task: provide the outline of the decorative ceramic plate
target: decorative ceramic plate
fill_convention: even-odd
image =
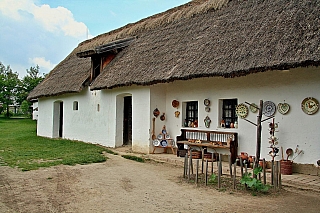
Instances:
[[[170,139],[170,135],[168,133],[165,137],[166,139]]]
[[[284,115],[288,113],[290,109],[290,108],[289,104],[285,103],[279,103],[277,106],[278,111],[282,114]]]
[[[264,115],[269,117],[274,115],[276,111],[276,106],[273,102],[269,101],[267,101],[263,103],[263,113]]]
[[[204,105],[207,106],[211,105],[210,104],[210,100],[209,99],[205,99],[204,101]]]
[[[160,145],[160,141],[156,139],[154,140],[153,141],[153,146],[159,146]]]
[[[160,113],[160,112],[157,107],[155,110],[154,108],[153,115],[156,117],[158,117]]]
[[[172,138],[171,142],[171,146],[174,147],[175,147],[175,142]]]
[[[250,107],[249,107],[252,113],[253,111],[253,113],[257,112],[259,107],[254,103],[251,103]]]
[[[175,100],[172,101],[172,105],[174,108],[178,108],[179,105],[179,101]]]
[[[210,107],[206,106],[205,109],[206,112],[210,112]]]
[[[312,97],[308,97],[304,99],[301,104],[302,109],[306,114],[310,115],[314,114],[318,111],[319,107],[319,101]]]
[[[239,116],[237,117],[243,118],[247,117],[248,113],[248,108],[245,104],[241,103],[242,104],[237,105],[236,110],[236,114]]]
[[[162,140],[163,139],[163,135],[161,134],[160,133],[157,137],[158,140]]]
[[[168,144],[166,140],[162,140],[160,143],[162,147],[166,147]]]

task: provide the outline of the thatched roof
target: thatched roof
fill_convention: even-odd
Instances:
[[[116,57],[102,72],[95,80],[90,88],[95,89],[113,88],[123,86],[136,85],[149,85],[161,82],[171,82],[175,80],[214,76],[235,77],[268,70],[285,69],[296,67],[313,65],[318,66],[320,62],[320,0],[309,1],[305,0],[240,0],[236,1],[218,0],[198,0],[148,18],[102,35],[82,43],[71,53],[71,60],[76,53],[94,50],[98,46],[105,45],[115,40],[135,36],[137,37],[131,44],[119,53]],[[65,59],[62,63],[69,63],[61,69],[59,65],[49,74],[62,72],[69,73],[71,69],[74,79],[85,73],[89,75],[90,60],[77,58],[72,61]],[[59,92],[70,92],[65,85],[50,80],[50,75],[39,87],[48,87],[53,84],[57,87],[61,87]],[[44,96],[53,94],[40,91],[37,87],[28,97],[35,97]],[[85,64],[78,65],[80,60],[85,60],[89,65]]]

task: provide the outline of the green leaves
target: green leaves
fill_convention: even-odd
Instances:
[[[247,185],[247,187],[254,191],[259,191],[264,192],[268,191],[269,187],[268,185],[264,185],[261,181],[256,178],[251,177],[252,175],[252,173],[246,173],[248,174],[244,174],[240,181],[241,184],[243,185]],[[256,167],[253,171],[255,175],[257,175],[262,172],[262,167],[258,166],[260,167]]]

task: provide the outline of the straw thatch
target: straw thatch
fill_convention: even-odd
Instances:
[[[104,45],[115,40],[135,36],[136,38],[130,45],[119,53],[116,57],[102,72],[93,83],[90,88],[95,89],[113,88],[135,84],[140,85],[148,85],[163,82],[171,82],[178,79],[182,80],[194,78],[215,76],[234,77],[267,70],[286,69],[301,66],[320,65],[320,0],[309,1],[305,0],[241,0],[236,1],[218,0],[197,0],[143,20],[135,24],[130,24],[124,27],[96,37],[80,44],[71,54],[93,50],[98,46]],[[88,71],[90,67],[90,61],[86,61],[88,65],[77,66],[76,61],[85,59],[75,59],[70,64],[66,58],[62,63],[68,63],[69,67],[63,71],[58,65],[52,72],[59,73],[77,69],[74,79]],[[58,94],[71,91],[66,89],[64,84],[59,84],[49,78],[30,94],[29,98],[51,95],[55,92],[48,93],[40,91],[41,86],[45,88],[52,84],[61,87]]]

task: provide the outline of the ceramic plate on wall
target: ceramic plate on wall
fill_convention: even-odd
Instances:
[[[276,111],[276,105],[271,101],[267,101],[263,103],[263,113],[264,115],[269,117],[274,115]]]
[[[308,97],[304,99],[301,104],[302,109],[306,114],[310,115],[314,114],[318,111],[319,107],[319,101],[312,97]]]
[[[289,104],[285,103],[279,103],[277,106],[278,111],[282,114],[284,115],[288,113],[290,109],[290,108]]]
[[[251,112],[255,113],[256,112],[258,111],[258,107],[255,103],[251,103],[250,108]]]
[[[153,141],[153,145],[155,146],[159,146],[160,145],[160,141],[156,139],[154,140]]]
[[[205,99],[204,101],[204,105],[207,106],[211,105],[210,104],[210,100],[209,99]]]
[[[236,114],[239,116],[237,117],[243,118],[247,117],[248,113],[248,108],[245,104],[241,103],[242,104],[237,105],[236,110]]]
[[[161,146],[166,147],[167,147],[168,144],[166,140],[163,140],[160,142]]]

